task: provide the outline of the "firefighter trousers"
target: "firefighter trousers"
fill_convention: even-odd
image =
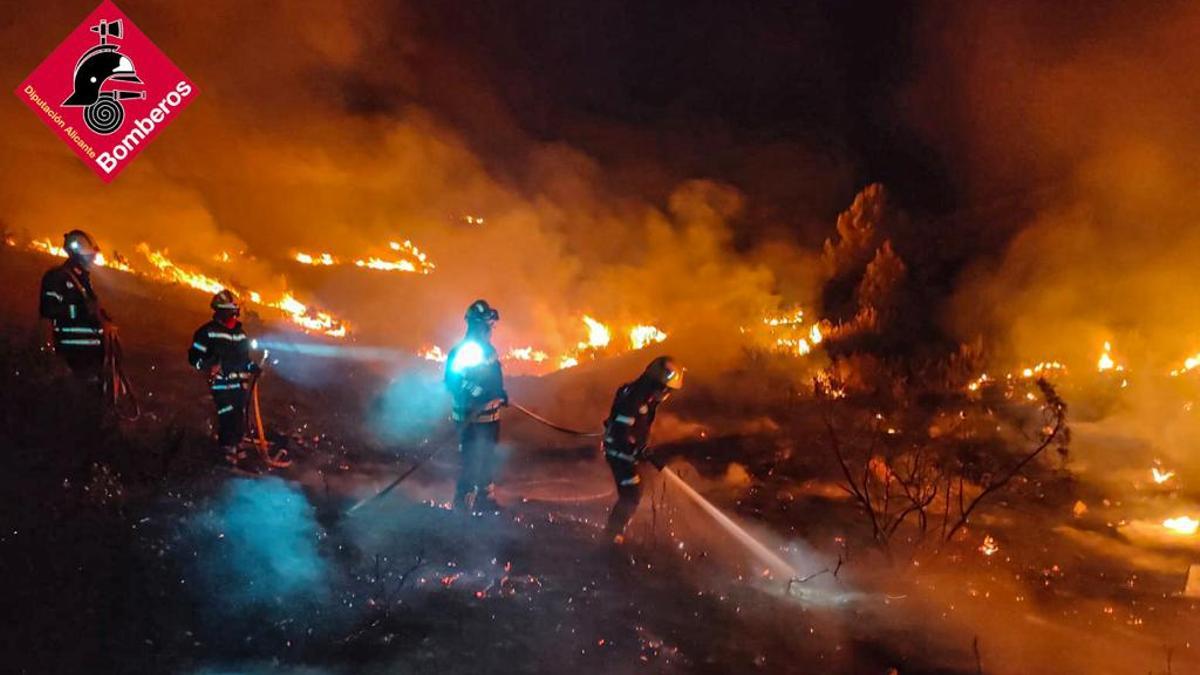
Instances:
[[[245,388],[239,386],[234,388],[211,391],[217,414],[218,442],[223,447],[237,446],[244,437],[246,430],[246,411],[247,393]]]
[[[606,529],[607,534],[611,536],[623,533],[628,524],[635,514],[642,498],[641,478],[638,472],[638,460],[621,457],[606,456],[606,460],[614,477],[618,498],[610,513]]]
[[[102,371],[104,366],[105,354],[102,347],[61,347],[58,352],[73,374],[77,379],[89,386],[100,387]]]
[[[493,484],[496,461],[496,447],[499,436],[499,421],[492,422],[463,424],[460,430],[461,471],[456,488],[456,497],[462,497],[478,489],[486,490]]]

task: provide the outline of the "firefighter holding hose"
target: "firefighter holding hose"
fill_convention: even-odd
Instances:
[[[500,408],[508,404],[508,396],[504,388],[502,369],[497,352],[490,341],[493,327],[499,318],[499,312],[482,299],[472,303],[465,312],[466,336],[448,353],[444,382],[452,398],[452,419],[458,425],[462,465],[454,496],[454,507],[481,512],[496,511],[499,507],[495,499],[494,475],[496,462],[495,451],[499,436]]]
[[[248,383],[260,366],[251,359],[249,339],[240,321],[240,301],[230,290],[223,290],[213,296],[210,305],[213,311],[213,319],[199,328],[194,334],[192,343],[188,350],[188,360],[191,366],[207,376],[217,415],[218,441],[226,460],[232,469],[254,472],[253,468],[246,464],[247,455],[239,446],[246,432],[246,412]]]
[[[650,362],[643,373],[637,379],[618,388],[609,415],[604,424],[603,448],[606,460],[615,479],[618,498],[609,515],[606,532],[618,544],[624,543],[624,530],[636,512],[642,496],[642,487],[638,467],[642,460],[648,460],[658,466],[658,461],[647,453],[646,449],[658,406],[674,392],[682,388],[684,371],[670,356],[661,356]]]
[[[91,282],[90,271],[100,252],[98,245],[87,233],[80,230],[72,230],[64,235],[63,247],[68,259],[61,265],[46,272],[42,279],[39,311],[40,317],[50,322],[54,349],[76,376],[90,385],[100,386],[105,357],[104,333],[115,329],[101,305]]]

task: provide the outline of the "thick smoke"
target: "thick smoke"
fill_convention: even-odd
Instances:
[[[477,74],[455,78],[453,73],[469,69],[453,46],[431,41],[409,9],[361,1],[345,5],[305,3],[281,12],[232,3],[208,4],[204,11],[166,4],[132,4],[123,8],[200,87],[199,99],[116,182],[104,186],[12,99],[0,111],[0,121],[11,131],[3,138],[0,190],[4,222],[13,230],[56,237],[68,227],[88,227],[106,245],[129,254],[139,240],[169,249],[179,261],[206,264],[215,275],[275,291],[289,284],[354,322],[362,339],[404,348],[451,342],[460,330],[462,306],[484,295],[504,312],[500,341],[561,351],[582,338],[581,313],[713,337],[712,326],[727,330],[777,304],[780,285],[807,296],[802,274],[777,276],[755,261],[759,253],[736,251],[731,224],[743,215],[739,191],[716,182],[685,181],[652,202],[610,189],[599,162],[562,142],[526,138]],[[325,272],[299,268],[288,260],[293,250],[328,251],[346,258],[385,254],[388,240],[411,239],[439,266],[434,274],[418,278],[345,270]],[[18,81],[90,8],[78,2],[7,21],[0,37],[30,47],[0,67],[8,81]],[[478,101],[470,127],[487,120],[497,137],[486,154],[458,126],[468,121],[441,112],[447,92]],[[221,251],[245,251],[256,259],[214,269],[210,256]],[[796,252],[766,246],[761,259],[796,261]],[[466,215],[486,219],[483,225],[466,222]]]
[[[916,113],[945,152],[967,158],[971,187],[980,202],[1019,191],[1034,208],[1030,217],[1017,216],[1017,231],[1001,254],[989,256],[967,276],[951,318],[964,332],[984,321],[984,332],[1007,336],[1008,356],[1021,359],[1055,358],[1094,364],[1103,340],[1112,338],[1128,359],[1161,371],[1197,349],[1196,302],[1190,288],[1200,241],[1194,226],[1200,124],[1195,71],[1200,62],[1196,39],[1200,10],[1183,2],[1140,7],[1118,3],[1091,3],[1048,10],[1042,2],[941,6],[927,17],[925,34],[927,66],[912,92]]]
[[[1152,458],[1191,464],[1190,478],[1200,477],[1200,466],[1184,452],[1197,432],[1183,408],[1188,392],[1161,390],[1167,373],[1200,349],[1200,316],[1194,291],[1200,234],[1194,223],[1200,204],[1195,188],[1200,180],[1200,91],[1194,74],[1200,66],[1200,9],[1189,3],[1080,3],[1047,7],[1044,2],[944,4],[929,7],[920,35],[925,64],[909,93],[914,118],[946,155],[958,156],[976,206],[1002,205],[980,247],[994,247],[968,270],[950,306],[947,320],[965,341],[981,335],[990,340],[998,369],[1053,359],[1067,363],[1078,377],[1094,372],[1104,341],[1113,342],[1115,360],[1129,368],[1131,387],[1101,433],[1139,439],[1111,453],[1100,443],[1093,466],[1115,468],[1108,460],[1147,467]]]
[[[321,534],[314,517],[313,508],[299,489],[275,477],[257,480],[232,480],[210,509],[190,518],[188,530],[199,544],[194,566],[194,581],[215,599],[216,611],[230,618],[255,610],[279,610],[288,602],[315,602],[324,600],[328,586],[328,566],[317,550]]]

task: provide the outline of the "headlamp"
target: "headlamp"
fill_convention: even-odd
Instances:
[[[469,368],[477,366],[483,363],[484,357],[484,353],[482,348],[477,342],[471,341],[465,341],[456,351],[450,365],[451,372],[460,373]]]

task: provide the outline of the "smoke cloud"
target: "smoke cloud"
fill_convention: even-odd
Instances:
[[[92,230],[106,247],[130,254],[137,241],[168,249],[178,262],[201,265],[220,278],[274,291],[288,286],[352,321],[364,341],[407,348],[452,342],[460,330],[462,306],[483,295],[503,311],[498,340],[514,347],[532,344],[553,353],[582,339],[581,313],[707,336],[712,325],[728,328],[777,304],[780,285],[805,293],[803,275],[776,275],[758,261],[796,259],[787,249],[737,245],[731,225],[744,216],[744,197],[732,186],[709,180],[682,181],[648,201],[635,190],[614,190],[598,160],[564,142],[526,136],[461,51],[435,37],[437,17],[419,16],[412,8],[373,2],[299,3],[282,12],[232,3],[209,4],[205,9],[137,2],[123,8],[200,87],[199,99],[115,183],[104,186],[13,100],[0,108],[0,122],[13,131],[0,140],[0,199],[8,228],[54,239],[72,226]],[[18,81],[87,10],[82,3],[70,2],[13,19],[0,28],[0,38],[29,45],[24,56],[0,64],[7,81]],[[293,251],[328,251],[345,258],[387,254],[387,241],[412,239],[438,267],[430,276],[379,274],[357,269],[311,270],[289,262]],[[246,253],[224,267],[212,267],[214,253]],[[481,143],[479,128],[492,135]]]
[[[1200,98],[1195,73],[1200,64],[1200,9],[1190,4],[1077,3],[1048,7],[1043,3],[929,3],[917,31],[923,62],[907,94],[910,118],[943,155],[956,157],[975,209],[959,220],[977,220],[978,255],[963,276],[947,308],[946,322],[963,341],[982,336],[989,340],[997,368],[1055,360],[1067,363],[1077,377],[1094,374],[1104,341],[1112,341],[1114,361],[1127,367],[1131,386],[1116,409],[1075,398],[1076,419],[1104,417],[1104,425],[1077,428],[1077,440],[1098,452],[1085,463],[1110,470],[1136,463],[1146,473],[1152,458],[1187,467],[1188,478],[1200,479],[1200,464],[1185,451],[1199,431],[1182,405],[1193,394],[1187,384],[1163,386],[1167,374],[1200,348],[1200,316],[1194,291],[1200,236],[1194,221],[1200,202],[1194,187],[1200,179]]]
[[[1103,339],[1114,339],[1127,358],[1158,368],[1177,362],[1196,349],[1195,301],[1189,288],[1200,239],[1191,223],[1198,204],[1194,189],[1200,168],[1195,159],[1200,129],[1194,72],[1200,61],[1195,39],[1200,11],[1181,2],[1139,8],[1118,3],[1091,3],[1051,10],[1039,3],[971,4],[931,8],[924,23],[925,67],[910,93],[914,117],[945,152],[966,157],[970,188],[980,202],[1017,191],[1026,195],[1033,214],[1018,212],[1011,241],[997,254],[984,256],[967,277],[953,306],[951,321],[965,333],[970,326],[1007,337],[1008,356],[1022,359],[1064,357],[1094,363]]]
[[[194,517],[188,526],[194,540],[200,542],[195,579],[210,593],[216,609],[232,618],[251,610],[269,610],[274,606],[284,607],[292,601],[320,601],[328,589],[327,565],[318,552],[319,529],[314,518],[314,510],[298,487],[277,478],[229,481],[210,509]]]

